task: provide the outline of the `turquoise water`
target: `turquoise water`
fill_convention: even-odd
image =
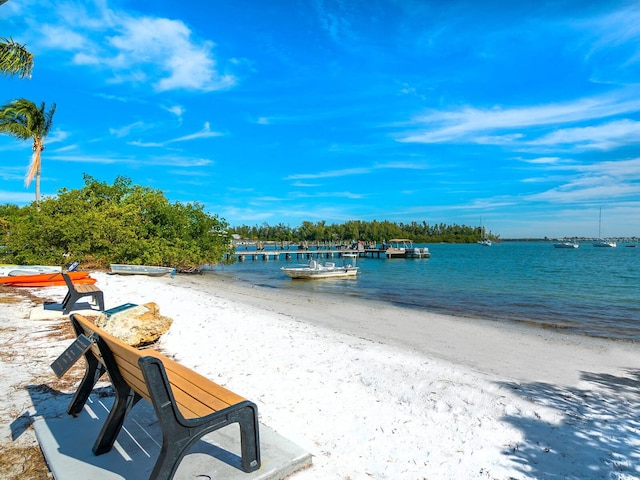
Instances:
[[[509,322],[520,322],[570,333],[640,342],[640,248],[596,248],[585,242],[577,249],[556,249],[550,242],[504,242],[488,247],[477,245],[424,244],[431,250],[431,259],[394,259],[362,258],[358,260],[359,274],[355,279],[291,280],[279,270],[284,265],[301,264],[303,260],[247,261],[217,268],[218,271],[250,284],[312,293],[319,292],[348,297],[380,300],[402,306],[447,314]]]

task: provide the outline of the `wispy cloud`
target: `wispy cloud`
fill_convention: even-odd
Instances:
[[[636,3],[631,2],[628,6],[603,15],[585,20],[579,23],[586,29],[594,34],[597,39],[594,43],[591,53],[603,50],[607,52],[613,47],[618,47],[624,45],[632,45],[633,47],[628,52],[628,63],[636,62],[640,60],[640,48],[638,48],[638,42],[640,39],[640,6]]]
[[[640,194],[640,184],[637,180],[640,176],[640,158],[627,160],[598,162],[593,164],[585,165],[559,165],[549,168],[553,170],[567,170],[573,172],[573,175],[567,176],[564,182],[548,190],[523,197],[529,201],[560,202],[564,203],[577,202],[599,202],[606,199],[619,201]]]
[[[622,145],[637,144],[640,142],[640,122],[625,119],[595,126],[579,127],[557,130],[538,139],[528,142],[530,145],[571,145],[582,148],[589,149],[608,150]]]
[[[221,71],[214,53],[214,42],[197,39],[189,27],[179,20],[134,14],[128,12],[111,10],[102,2],[97,2],[97,7],[89,12],[90,6],[67,3],[57,3],[51,6],[53,12],[57,12],[56,18],[36,27],[39,33],[37,43],[44,49],[69,52],[71,64],[100,70],[104,76],[107,71],[113,74],[107,80],[113,83],[149,84],[158,92],[173,90],[213,91],[233,87],[238,81],[232,74]]]
[[[177,117],[180,122],[182,122],[182,119],[185,112],[185,110],[182,106],[176,105],[164,107],[163,108]]]
[[[205,138],[209,138],[223,136],[223,133],[214,131],[211,131],[209,122],[206,122],[202,130],[199,131],[192,134],[187,135],[170,140],[167,141],[167,143],[172,143],[179,142],[188,141]]]
[[[372,170],[369,168],[348,168],[350,169],[332,170],[323,172],[303,174],[295,174],[288,176],[283,179],[287,180],[303,180],[308,179],[331,178],[367,174]]]
[[[50,161],[55,161],[77,163],[86,163],[110,165],[113,164],[125,164],[138,166],[159,166],[182,167],[187,168],[208,166],[213,164],[213,160],[202,158],[197,158],[172,155],[156,156],[152,156],[141,158],[137,156],[109,156],[101,155],[97,156],[80,154],[70,155],[57,154],[46,157]]]
[[[110,128],[109,131],[110,134],[118,138],[126,137],[134,130],[140,129],[144,126],[144,122],[138,121],[119,128]]]
[[[333,178],[350,176],[368,174],[375,170],[384,169],[395,169],[422,170],[428,168],[426,165],[412,162],[405,162],[399,161],[397,162],[390,162],[379,164],[369,167],[348,168],[344,169],[332,170],[322,172],[301,174],[294,174],[283,178],[286,180],[305,180],[310,179]]]
[[[533,158],[529,159],[519,158],[519,160],[523,161],[523,162],[532,164],[541,165],[552,165],[556,164],[561,160],[560,157],[536,157],[538,158]]]
[[[225,135],[221,132],[211,131],[209,122],[206,122],[202,130],[194,133],[171,139],[161,142],[147,141],[137,140],[128,142],[129,145],[141,147],[152,147],[156,148],[161,147],[165,147],[172,144],[177,143],[222,136]]]
[[[539,126],[555,126],[563,124],[591,121],[619,115],[637,113],[640,109],[640,100],[633,98],[626,98],[630,91],[619,97],[614,95],[580,99],[573,102],[526,107],[485,109],[467,108],[459,110],[437,111],[415,118],[413,122],[415,126],[424,126],[425,131],[402,135],[397,140],[406,143],[474,143],[511,144],[517,141],[533,144],[537,139],[530,137],[533,133],[514,132],[513,130]],[[607,132],[620,139],[622,127],[626,133],[632,124],[610,122],[611,128],[601,128],[601,134]],[[554,141],[562,143],[563,135],[557,132],[537,140],[542,144],[549,144]],[[486,132],[499,132],[493,135],[479,135]],[[573,135],[577,134],[579,129],[573,129]],[[572,133],[568,133],[563,138],[567,139]]]

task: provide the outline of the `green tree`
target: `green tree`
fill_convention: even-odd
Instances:
[[[56,107],[55,102],[49,110],[45,112],[45,102],[41,103],[40,107],[26,99],[20,98],[0,107],[0,133],[5,133],[23,141],[31,139],[33,152],[31,160],[25,179],[25,185],[28,187],[35,176],[36,182],[36,206],[40,203],[41,152],[46,148],[44,142],[50,130]]]
[[[15,75],[21,78],[27,78],[31,77],[33,66],[33,56],[26,48],[26,46],[15,42],[12,38],[6,38],[0,37],[0,73],[4,75],[13,76]],[[5,2],[0,1],[0,5]]]
[[[220,263],[231,249],[230,235],[225,221],[206,213],[200,204],[170,203],[159,190],[133,185],[126,177],[118,177],[111,186],[85,175],[85,186],[78,190],[59,190],[57,197],[45,197],[39,209],[32,204],[16,211],[13,206],[0,207],[0,236],[4,235],[6,248],[3,260],[11,263],[63,265],[77,259],[87,268],[107,268],[110,263],[145,264],[175,266],[182,271],[208,264]]]

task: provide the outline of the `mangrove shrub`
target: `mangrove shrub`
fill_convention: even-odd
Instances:
[[[106,267],[111,263],[142,264],[176,266],[182,270],[220,262],[231,247],[227,224],[216,215],[207,214],[200,203],[170,203],[160,190],[131,184],[130,178],[118,177],[111,186],[86,175],[84,188],[76,190],[61,189],[56,197],[46,198],[40,202],[39,209],[33,204],[20,209],[10,206],[0,207],[0,242],[4,245],[2,261],[23,264],[49,264],[64,265],[76,260],[95,267]]]

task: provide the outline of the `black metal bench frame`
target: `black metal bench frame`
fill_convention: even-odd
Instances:
[[[62,272],[62,276],[68,288],[68,292],[62,302],[63,314],[68,314],[73,308],[77,301],[84,297],[92,297],[93,302],[98,305],[99,310],[104,311],[104,294],[99,288],[92,285],[83,285],[80,290],[84,290],[80,292],[71,279],[68,274]]]
[[[248,473],[259,469],[261,465],[260,454],[258,413],[256,404],[246,400],[202,417],[186,419],[181,413],[176,402],[162,359],[173,361],[156,352],[146,356],[144,350],[138,352],[140,357],[138,361],[151,402],[158,418],[163,435],[161,450],[149,480],[169,480],[173,478],[180,462],[193,444],[209,433],[234,423],[239,423],[241,440],[241,462],[242,470]],[[84,355],[87,363],[84,377],[67,409],[68,414],[77,416],[81,411],[95,385],[104,373],[108,373],[116,394],[112,408],[93,447],[94,454],[99,455],[110,451],[123,425],[126,416],[136,403],[143,398],[144,392],[139,392],[139,387],[129,385],[122,375],[112,352],[98,327],[87,328],[82,326],[73,313],[70,320],[77,335],[85,334],[95,343]]]

